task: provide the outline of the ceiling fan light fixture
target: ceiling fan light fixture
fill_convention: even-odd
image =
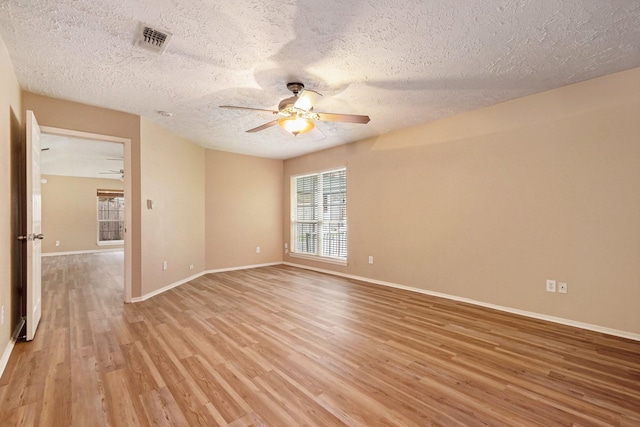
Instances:
[[[312,120],[300,117],[283,117],[278,120],[278,123],[281,127],[295,136],[305,133],[313,129],[315,126]]]
[[[280,119],[273,120],[246,131],[248,133],[255,133],[271,127],[277,124],[285,130],[295,136],[299,134],[311,131],[315,126],[314,121],[320,121],[341,122],[367,124],[370,120],[369,116],[348,114],[326,113],[327,112],[319,113],[313,112],[313,106],[315,97],[323,95],[315,91],[304,89],[303,83],[292,82],[287,84],[287,88],[293,92],[294,96],[281,100],[277,110],[268,110],[260,108],[226,105],[221,105],[220,108],[231,109],[260,111],[282,116]]]

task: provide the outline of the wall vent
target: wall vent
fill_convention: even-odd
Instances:
[[[171,38],[172,34],[166,31],[155,28],[141,22],[136,44],[137,45],[162,55],[165,50],[168,43]]]

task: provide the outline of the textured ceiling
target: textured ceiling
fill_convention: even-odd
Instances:
[[[55,175],[115,179],[120,179],[122,175],[119,171],[124,169],[123,152],[123,145],[118,143],[100,141],[41,133],[41,140],[41,175]]]
[[[234,2],[179,0],[3,0],[0,4],[0,31],[9,51],[20,84],[28,91],[138,114],[208,148],[275,158],[288,158],[606,74],[640,66],[640,2],[636,0],[482,0],[453,2],[449,0],[323,0],[250,0]],[[292,137],[276,126],[251,135],[243,132],[273,119],[268,113],[219,109],[219,105],[228,104],[271,109],[290,94],[284,85],[289,81],[299,81],[325,95],[316,103],[316,111],[370,115],[372,121],[367,125],[320,122],[315,133]],[[140,21],[173,34],[164,54],[159,56],[134,45]],[[171,111],[173,117],[158,116],[157,110]]]

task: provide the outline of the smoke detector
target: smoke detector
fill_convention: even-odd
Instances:
[[[159,54],[163,54],[169,41],[173,35],[167,31],[159,29],[143,23],[140,23],[138,36],[136,40],[136,45],[157,53]]]

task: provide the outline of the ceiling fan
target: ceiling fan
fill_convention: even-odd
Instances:
[[[110,170],[107,172],[99,172],[99,174],[109,174],[116,175],[114,174],[120,175],[120,178],[123,179],[124,177],[124,169],[119,169],[121,170]]]
[[[219,108],[248,110],[268,112],[282,117],[252,129],[245,131],[248,133],[254,133],[268,128],[277,124],[295,136],[312,130],[315,126],[314,121],[327,121],[366,124],[370,121],[369,117],[365,115],[341,114],[317,112],[313,111],[314,102],[317,96],[323,96],[315,91],[304,88],[304,84],[297,82],[289,82],[286,87],[294,94],[294,96],[281,100],[278,106],[278,110],[271,110],[237,106],[223,105]]]

